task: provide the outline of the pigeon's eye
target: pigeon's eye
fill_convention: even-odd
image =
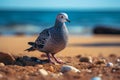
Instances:
[[[60,17],[63,18],[63,16]]]

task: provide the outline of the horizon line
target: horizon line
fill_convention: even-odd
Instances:
[[[120,8],[10,8],[12,7],[8,8],[2,8],[1,6],[0,10],[42,10],[42,11],[46,10],[44,11],[49,10],[49,11],[56,10],[69,10],[73,11],[76,10],[74,11],[85,10],[99,10],[97,11],[102,10],[113,10],[111,11],[116,10],[120,11]]]
[[[120,9],[113,9],[115,8],[111,9],[106,8],[106,9],[101,8],[97,9],[48,9],[50,8],[46,9],[35,8],[29,9],[25,9],[21,8],[17,9],[11,9],[3,8],[5,9],[1,8],[0,7],[0,11],[120,11]]]

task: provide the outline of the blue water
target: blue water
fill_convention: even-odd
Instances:
[[[27,26],[27,29],[32,28],[32,32],[38,32],[45,28],[50,27],[54,25],[56,15],[60,12],[62,11],[0,11],[0,28],[1,28],[0,32],[5,33],[9,33],[8,28],[10,29],[11,28],[10,34],[11,32],[15,32],[16,29],[13,29],[18,27],[15,25],[32,25],[32,27]],[[71,33],[83,33],[88,32],[89,34],[89,31],[93,29],[95,25],[111,25],[115,27],[120,28],[120,11],[64,11],[68,14],[71,21],[71,23],[67,23],[69,29]],[[16,26],[14,27],[9,27],[11,26]],[[25,31],[27,34],[27,30]],[[24,27],[25,29],[25,26]],[[29,30],[28,31],[29,33]]]

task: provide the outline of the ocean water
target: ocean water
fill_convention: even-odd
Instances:
[[[1,10],[0,13],[0,33],[5,34],[11,34],[17,32],[22,32],[26,34],[34,33],[38,33],[42,30],[46,28],[51,27],[54,25],[56,15],[60,12],[66,12],[69,16],[70,21],[71,19],[71,23],[66,23],[71,34],[91,34],[93,29],[96,25],[108,25],[112,26],[116,28],[120,28],[120,11],[38,11],[40,10],[36,11],[5,11]]]

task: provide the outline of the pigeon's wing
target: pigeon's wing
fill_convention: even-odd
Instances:
[[[36,46],[36,47],[43,48],[47,40],[50,36],[49,29],[46,29],[42,31],[39,35],[35,42]]]

